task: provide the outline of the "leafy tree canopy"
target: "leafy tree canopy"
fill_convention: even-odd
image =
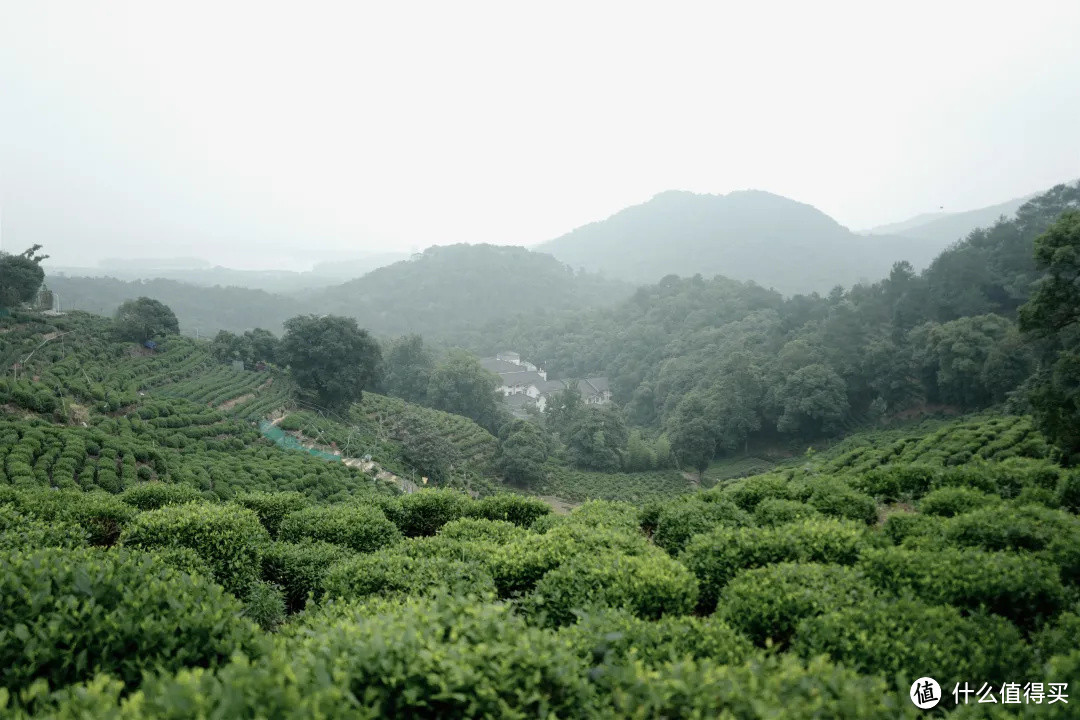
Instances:
[[[177,318],[171,309],[159,301],[146,297],[142,297],[122,303],[114,316],[114,330],[121,339],[144,342],[158,336],[179,333],[179,326]]]
[[[286,331],[280,345],[280,359],[289,366],[295,381],[302,390],[313,395],[319,404],[331,408],[341,408],[362,400],[364,390],[374,385],[381,370],[381,352],[377,342],[351,318],[330,315],[324,316],[305,315],[292,318],[285,323]]]

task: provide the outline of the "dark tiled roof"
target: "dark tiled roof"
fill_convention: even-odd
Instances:
[[[500,374],[511,372],[520,372],[525,371],[525,367],[495,358],[484,358],[479,360],[480,365],[490,371]]]

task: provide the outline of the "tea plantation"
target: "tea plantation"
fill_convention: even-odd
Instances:
[[[711,488],[699,491],[677,471],[605,475],[561,469],[548,484],[574,499],[613,497],[621,479],[627,500],[591,499],[563,516],[535,497],[504,492],[492,465],[498,441],[469,420],[368,393],[344,418],[327,417],[295,405],[285,375],[236,370],[215,362],[198,342],[176,337],[154,351],[103,339],[95,320],[77,313],[45,323],[18,318],[0,327],[4,360],[21,366],[0,383],[0,716],[18,718],[848,718],[902,718],[922,715],[907,696],[914,679],[932,676],[943,688],[938,712],[959,718],[1078,717],[1080,665],[1080,473],[1054,465],[1047,445],[1025,417],[987,415],[854,436],[832,448],[741,479],[718,473]],[[278,448],[262,437],[253,421],[285,414],[282,427],[399,473],[414,472],[409,421],[439,428],[462,479],[408,494],[356,467]],[[1001,705],[1004,683],[1070,683],[1068,702]],[[999,704],[953,703],[956,684],[992,685]]]

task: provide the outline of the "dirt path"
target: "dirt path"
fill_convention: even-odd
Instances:
[[[230,410],[234,407],[247,401],[255,397],[255,393],[249,393],[226,401],[219,405],[216,409],[223,412]]]
[[[557,515],[567,515],[576,507],[581,503],[576,503],[554,496],[536,496],[541,500],[549,504]]]

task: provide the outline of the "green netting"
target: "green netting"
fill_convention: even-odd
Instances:
[[[260,424],[259,428],[261,433],[280,447],[286,449],[303,451],[320,458],[330,461],[341,461],[341,457],[328,452],[313,448],[304,447],[294,436],[287,433],[277,426],[268,421],[263,420]]]

